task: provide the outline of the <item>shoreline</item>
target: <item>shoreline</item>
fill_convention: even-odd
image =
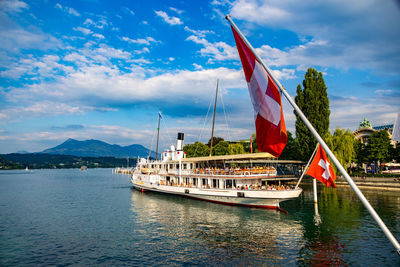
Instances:
[[[381,190],[400,191],[400,178],[398,177],[363,177],[365,178],[359,177],[351,177],[357,186],[361,189]],[[342,176],[338,176],[335,182],[335,185],[339,187],[350,187],[350,186]]]

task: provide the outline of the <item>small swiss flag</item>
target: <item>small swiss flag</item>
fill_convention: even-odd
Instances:
[[[306,173],[306,174],[311,176],[323,183],[328,187],[331,186],[334,188],[336,187],[334,183],[334,182],[336,178],[335,174],[326,154],[322,147],[318,144],[318,149],[310,166]]]

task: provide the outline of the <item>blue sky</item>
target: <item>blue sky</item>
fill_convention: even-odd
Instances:
[[[228,1],[223,0],[203,1],[132,1],[124,0],[102,1],[92,0],[70,1],[27,1],[1,0],[0,8],[0,153],[9,153],[22,150],[36,152],[59,144],[69,138],[81,140],[98,139],[114,144],[125,145],[137,143],[155,149],[155,133],[158,111],[162,109],[161,147],[165,148],[174,143],[178,131],[184,131],[186,144],[199,140],[205,142],[210,138],[210,104],[214,96],[217,78],[220,82],[220,96],[217,114],[216,135],[228,139],[246,139],[255,131],[251,104],[232,33],[224,15],[229,14],[293,98],[297,85],[302,82],[307,68],[313,67],[322,72],[327,86],[331,109],[330,128],[340,127],[355,130],[365,116],[374,125],[394,123],[400,104],[400,5],[395,1],[302,1],[280,0],[264,1],[250,0]],[[294,133],[294,114],[287,101],[283,100],[285,118],[288,130]]]

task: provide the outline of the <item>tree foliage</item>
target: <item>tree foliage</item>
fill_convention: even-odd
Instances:
[[[294,139],[291,133],[292,132],[287,131],[288,139],[288,141],[280,157],[280,159],[285,160],[298,160],[299,158],[299,149],[298,144],[296,139]]]
[[[362,144],[360,140],[356,140],[354,144],[355,156],[355,162],[360,165],[361,165],[364,163],[368,162],[367,157],[368,156],[366,148],[364,144]]]
[[[329,115],[330,117],[329,101],[327,93],[327,88],[324,81],[322,73],[317,71],[313,68],[309,68],[303,81],[303,89],[299,83],[297,90],[297,94],[295,98],[296,103],[314,127],[321,137],[325,138],[327,136],[329,127]],[[296,116],[296,121],[295,125],[296,129],[296,137],[298,141],[300,155],[301,159],[306,160],[310,157],[316,145],[316,140],[296,112],[294,112]]]
[[[390,150],[390,158],[396,161],[396,162],[400,162],[400,144],[399,142],[395,148],[392,146]]]
[[[256,133],[254,133],[251,135],[252,143],[253,153],[255,153],[259,152],[258,149],[257,142]]]
[[[230,150],[229,147],[229,143],[225,141],[220,141],[216,144],[218,145],[213,146],[212,156],[224,155],[229,155]]]
[[[233,144],[229,144],[229,153],[230,155],[239,154],[244,154],[245,152],[245,151],[244,147],[242,143],[237,143]]]
[[[354,144],[356,140],[354,136],[350,130],[348,130],[337,128],[333,134],[334,135],[326,134],[326,142],[336,157],[343,167],[347,170],[347,166],[351,164],[355,157],[355,149]]]
[[[185,152],[187,157],[194,157],[209,156],[210,150],[210,148],[206,145],[201,142],[198,141],[193,144],[188,144],[183,147],[184,152]]]
[[[391,160],[390,157],[390,153],[389,153],[391,145],[389,136],[386,130],[382,130],[380,131],[375,132],[369,137],[368,142],[366,146],[367,155],[367,159],[369,162],[373,162],[378,161],[383,162]]]
[[[220,141],[224,141],[224,139],[220,137],[215,137],[214,135],[213,140],[213,147],[215,147]],[[211,147],[211,138],[210,138],[207,144],[208,147]]]

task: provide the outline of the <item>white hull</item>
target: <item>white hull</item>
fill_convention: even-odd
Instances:
[[[279,202],[289,199],[296,198],[301,194],[302,190],[301,188],[293,190],[278,190],[274,191],[260,190],[247,190],[225,189],[220,189],[214,188],[210,189],[194,187],[174,186],[163,185],[156,182],[148,182],[141,176],[140,180],[135,178],[134,174],[131,181],[134,187],[139,190],[145,190],[177,195],[218,203],[232,205],[236,205],[252,207],[265,208],[279,209]]]

